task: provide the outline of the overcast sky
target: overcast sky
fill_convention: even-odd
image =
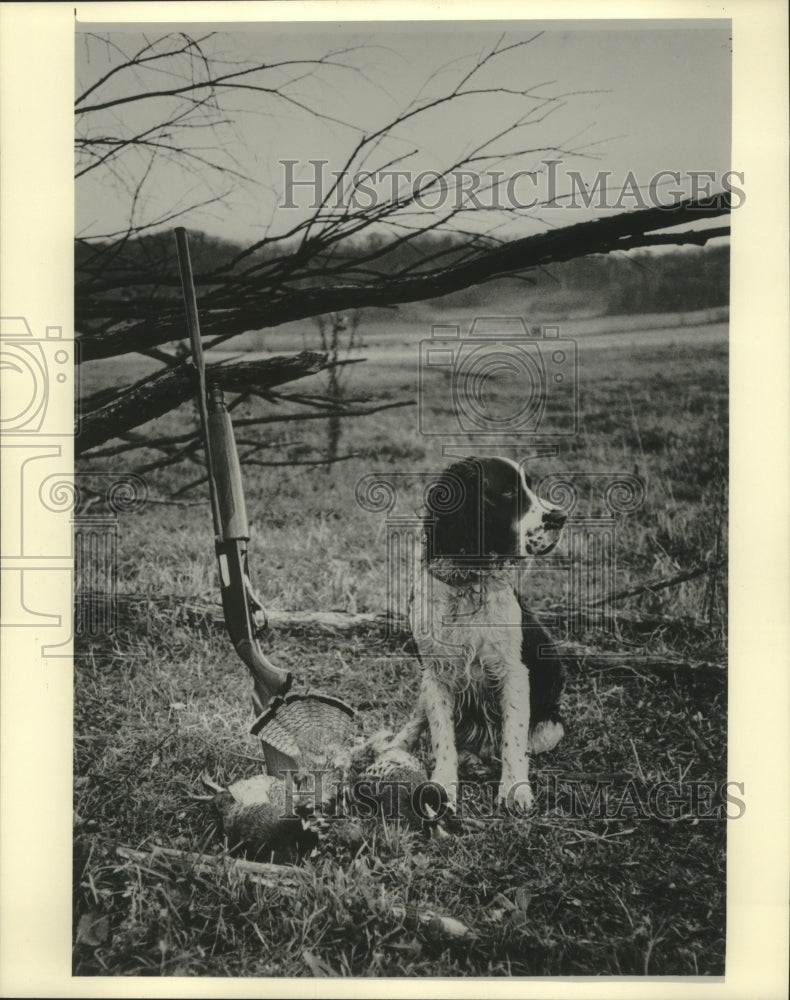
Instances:
[[[338,168],[363,133],[373,131],[419,96],[436,96],[450,89],[503,34],[505,46],[545,32],[528,45],[513,49],[489,63],[476,82],[486,87],[519,90],[537,85],[536,96],[568,96],[554,104],[548,118],[497,142],[498,152],[557,145],[580,154],[563,156],[563,170],[578,170],[590,183],[596,171],[609,170],[615,186],[631,171],[644,187],[658,171],[679,171],[687,194],[689,171],[712,171],[719,177],[730,168],[731,56],[728,22],[595,22],[539,24],[438,23],[339,25],[233,25],[205,43],[204,50],[212,57],[261,62],[317,58],[334,49],[353,48],[340,59],[345,66],[325,66],[288,86],[287,94],[327,116],[320,120],[271,95],[235,92],[226,103],[228,123],[198,136],[204,155],[230,154],[249,182],[221,183],[195,160],[191,171],[159,161],[152,170],[137,208],[139,218],[151,218],[177,204],[185,206],[221,189],[223,201],[183,217],[181,223],[239,240],[259,238],[269,225],[279,232],[291,226],[305,207],[278,209],[285,174],[280,159],[298,160],[297,177],[311,177],[310,159],[329,160],[328,170]],[[470,96],[410,120],[367,166],[376,166],[416,149],[408,164],[414,171],[443,168],[452,159],[507,126],[525,110],[524,99],[511,93]],[[129,198],[106,170],[93,170],[77,182],[77,232],[97,234],[121,229],[129,210]],[[167,31],[167,26],[114,26],[107,46],[78,34],[76,49],[78,94],[143,43]],[[159,98],[89,115],[92,130],[112,134],[160,119],[165,107]],[[590,212],[545,209],[510,214],[507,234],[522,234],[579,221]],[[114,97],[140,87],[128,73],[118,74],[94,96]],[[514,158],[506,169],[537,169],[549,154],[538,152]],[[279,84],[305,72],[303,67],[274,72],[268,82]],[[101,27],[81,25],[82,31],[101,32]],[[144,87],[152,87],[150,77],[138,76]],[[189,32],[205,34],[205,24]]]

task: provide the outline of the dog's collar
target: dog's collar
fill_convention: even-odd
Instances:
[[[439,558],[429,561],[426,566],[428,573],[436,579],[448,585],[457,587],[478,585],[484,582],[509,581],[518,563],[514,560],[493,559],[489,560],[478,560],[465,565],[454,559]]]

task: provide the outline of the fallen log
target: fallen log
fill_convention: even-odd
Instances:
[[[555,643],[559,655],[581,670],[590,670],[620,676],[651,676],[668,677],[683,675],[724,683],[726,679],[726,664],[721,662],[680,660],[661,653],[649,653],[631,649],[625,652],[598,649],[572,641],[560,640]],[[340,611],[289,611],[267,610],[267,617],[272,630],[284,633],[329,633],[341,636],[356,633],[374,633],[402,648],[412,640],[405,615],[374,613],[351,614]],[[174,620],[184,620],[198,627],[225,630],[221,606],[193,597],[166,597],[120,594],[115,599],[119,619],[139,617],[152,609],[164,616],[172,615]],[[106,600],[103,595],[82,592],[77,594],[77,615],[96,605],[95,601]]]
[[[220,857],[158,846],[151,851],[143,851],[120,845],[115,848],[119,857],[137,864],[151,866],[161,859],[182,864],[197,872],[217,874],[224,870],[241,876],[255,883],[270,887],[294,887],[302,884],[309,873],[304,869],[293,866],[281,865]],[[407,929],[420,932],[433,939],[459,940],[476,937],[470,927],[456,918],[433,910],[381,898],[379,905],[391,919],[402,923]]]
[[[718,560],[685,570],[671,576],[648,582],[632,587],[609,593],[600,598],[589,602],[588,607],[597,607],[618,601],[627,598],[650,593],[676,586],[723,568],[726,564],[725,560]]]
[[[305,870],[294,866],[272,864],[203,854],[158,846],[150,851],[140,851],[119,844],[115,852],[124,859],[140,864],[151,865],[162,859],[181,863],[200,873],[216,873],[224,869],[229,872],[241,875],[259,884],[270,886],[295,886],[305,879]]]

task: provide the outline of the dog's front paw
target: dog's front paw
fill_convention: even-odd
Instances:
[[[513,782],[501,782],[499,792],[499,805],[508,812],[525,812],[533,808],[534,802],[534,796],[527,780],[520,780]]]
[[[537,724],[529,737],[529,750],[531,754],[538,754],[550,751],[560,742],[564,735],[564,728],[560,720],[547,720]]]

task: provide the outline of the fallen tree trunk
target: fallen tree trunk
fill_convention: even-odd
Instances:
[[[166,413],[196,396],[196,370],[190,361],[180,365],[163,369],[137,382],[108,401],[99,400],[99,404],[81,415],[75,433],[75,453],[79,455],[105,442]],[[328,367],[326,353],[304,351],[294,356],[277,356],[260,360],[209,364],[206,369],[208,382],[228,391],[263,391],[320,372]],[[91,401],[89,397],[83,404],[90,407]]]
[[[202,334],[229,336],[329,313],[395,305],[438,297],[506,275],[593,254],[603,254],[658,242],[682,245],[689,242],[699,245],[728,231],[720,226],[703,232],[660,234],[664,229],[729,214],[731,206],[730,194],[723,193],[704,199],[606,217],[512,241],[480,253],[465,261],[417,273],[379,277],[368,284],[339,282],[327,287],[294,287],[301,276],[298,271],[289,270],[287,279],[275,276],[271,281],[236,275],[209,274],[195,276],[196,285],[205,287],[200,296],[200,319]],[[79,330],[80,362],[146,350],[184,338],[183,306],[174,298],[149,298],[138,308],[142,318],[130,324],[128,299],[109,299],[87,296],[76,307],[75,325]],[[180,287],[175,269],[171,275],[156,275],[159,287]]]

